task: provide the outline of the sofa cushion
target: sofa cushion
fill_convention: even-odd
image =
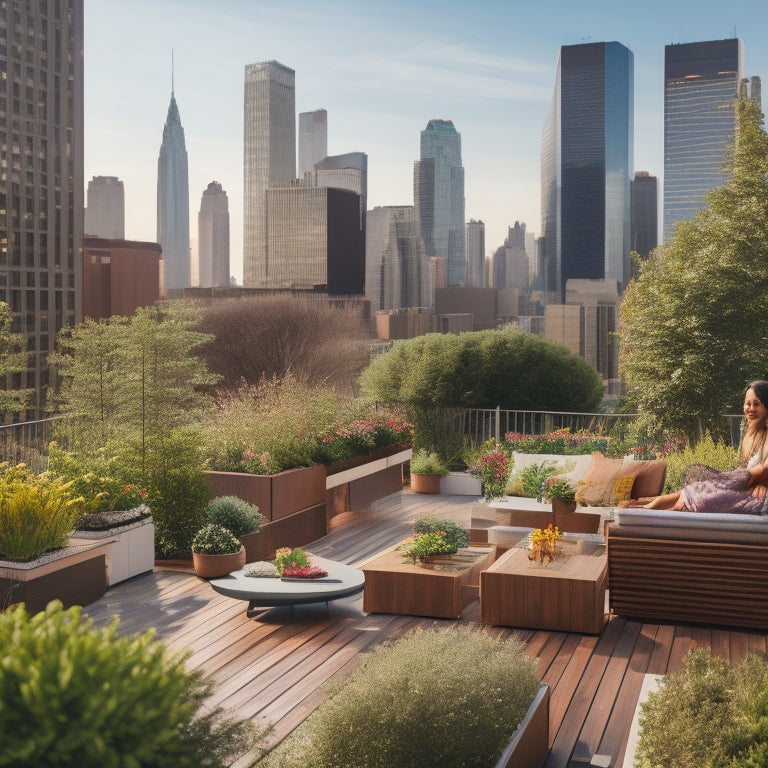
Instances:
[[[512,456],[513,461],[507,486],[507,494],[517,496],[524,495],[519,479],[519,473],[524,469],[535,464],[540,464],[544,462],[552,462],[558,469],[557,476],[569,481],[575,487],[590,465],[591,455],[527,454],[513,451]]]
[[[609,506],[631,497],[626,491],[627,481],[619,478],[628,477],[633,473],[623,471],[632,460],[626,458],[618,459],[607,458],[600,451],[594,451],[591,455],[590,464],[583,478],[579,481],[576,497],[577,502],[584,505],[597,506]]]
[[[632,460],[625,462],[622,471],[622,475],[633,475],[635,479],[630,498],[636,499],[659,496],[662,492],[667,468],[666,460]]]

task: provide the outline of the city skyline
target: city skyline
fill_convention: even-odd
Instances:
[[[361,151],[369,155],[368,207],[412,204],[412,168],[419,155],[419,134],[429,119],[451,119],[462,135],[462,158],[466,173],[466,219],[483,220],[486,226],[486,256],[500,246],[514,220],[525,222],[529,232],[539,233],[539,161],[541,133],[552,92],[560,45],[617,40],[631,49],[635,59],[635,170],[647,170],[663,183],[663,101],[664,45],[739,37],[745,42],[745,75],[768,75],[767,27],[761,3],[750,0],[731,10],[712,2],[652,3],[626,11],[602,1],[586,9],[553,2],[546,8],[518,8],[487,0],[468,8],[455,1],[440,5],[449,12],[434,14],[435,3],[392,3],[386,16],[347,1],[316,5],[301,0],[284,9],[242,0],[225,0],[214,7],[197,1],[163,0],[152,4],[139,0],[129,8],[113,0],[85,6],[85,179],[101,175],[116,176],[125,182],[127,238],[142,240],[154,239],[157,136],[165,116],[171,80],[171,47],[175,58],[175,90],[186,133],[191,188],[197,190],[216,177],[230,193],[232,273],[242,279],[243,197],[243,135],[242,72],[248,63],[276,59],[296,71],[296,113],[327,109],[330,155]],[[136,57],[130,39],[142,39],[142,57]]]

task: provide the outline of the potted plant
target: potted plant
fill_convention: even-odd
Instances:
[[[467,472],[478,477],[482,480],[483,488],[483,498],[487,502],[504,495],[509,477],[510,464],[508,455],[504,451],[493,439],[484,444],[485,452]]]
[[[211,500],[206,509],[206,515],[208,522],[220,525],[228,530],[238,537],[245,548],[247,562],[252,562],[258,560],[260,555],[257,544],[257,536],[261,525],[264,519],[257,507],[236,496],[220,496]]]
[[[209,579],[227,575],[233,571],[238,570],[244,566],[246,562],[245,548],[234,534],[222,526],[214,523],[208,523],[195,534],[192,543],[193,562],[196,574],[200,577]]]
[[[449,470],[446,464],[436,452],[429,452],[422,449],[414,452],[410,462],[410,487],[414,492],[428,494],[436,494],[440,492],[440,478],[448,475]]]
[[[576,502],[575,498],[576,490],[567,480],[556,477],[550,477],[544,481],[542,492],[543,498],[547,499],[551,502],[554,515],[570,514],[576,511]]]

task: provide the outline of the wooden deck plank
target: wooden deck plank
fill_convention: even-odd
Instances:
[[[257,724],[272,721],[276,724],[268,743],[277,743],[307,718],[324,698],[327,682],[342,679],[359,666],[372,646],[400,637],[414,628],[468,625],[495,638],[518,636],[526,645],[526,653],[538,659],[538,675],[551,685],[550,720],[551,751],[546,768],[569,768],[573,757],[584,757],[589,753],[611,754],[613,767],[620,766],[643,675],[678,670],[691,647],[711,647],[714,654],[735,660],[749,652],[767,655],[766,633],[668,624],[630,622],[612,615],[600,636],[478,625],[479,603],[469,604],[459,621],[363,613],[361,595],[323,605],[268,609],[248,619],[244,603],[218,595],[188,568],[158,567],[155,572],[115,587],[83,612],[100,625],[119,615],[121,632],[128,634],[156,627],[156,636],[174,648],[189,650],[188,668],[201,670],[216,683],[211,705],[222,704],[235,716],[251,716]],[[349,514],[334,523],[327,535],[307,546],[308,551],[355,566],[411,534],[410,523],[421,513],[441,515],[469,528],[472,498],[453,496],[423,496],[406,490],[374,504],[370,510]],[[235,766],[247,768],[251,759],[243,758]]]

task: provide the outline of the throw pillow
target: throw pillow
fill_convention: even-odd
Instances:
[[[634,475],[635,481],[632,491],[632,498],[656,497],[662,493],[667,467],[666,460],[632,460],[625,464],[625,474]]]
[[[600,451],[594,451],[592,455],[592,460],[583,480],[579,481],[579,485],[576,495],[576,499],[579,504],[589,506],[607,506],[617,503],[614,491],[615,482],[623,475],[629,475],[624,471],[625,465],[625,459],[612,459],[605,457]]]

